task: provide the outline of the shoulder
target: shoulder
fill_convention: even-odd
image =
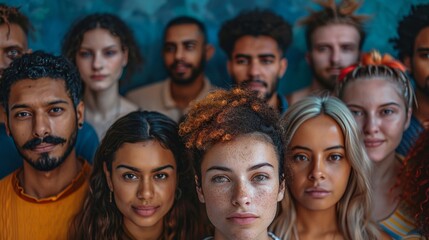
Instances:
[[[158,82],[157,82],[137,88],[126,93],[125,97],[131,100],[136,97],[139,98],[143,97],[142,94],[146,94],[148,93],[152,95],[152,94],[156,94],[152,91],[161,90],[164,85],[169,80],[163,80]]]

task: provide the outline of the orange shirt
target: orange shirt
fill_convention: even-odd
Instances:
[[[84,164],[81,171],[66,189],[55,196],[42,199],[36,199],[24,193],[23,189],[19,185],[18,174],[22,169],[17,170],[0,181],[0,239],[10,240],[11,239],[67,239],[68,232],[71,219],[81,210],[85,196],[88,190],[88,180],[91,169],[90,165],[84,160]]]

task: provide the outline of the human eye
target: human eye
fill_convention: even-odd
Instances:
[[[11,59],[12,60],[13,60],[20,57],[20,55],[21,57],[23,53],[20,49],[14,48],[10,49],[7,52],[7,57]]]
[[[343,155],[336,153],[332,154],[329,155],[329,160],[332,161],[336,162],[337,161],[341,161],[339,160],[343,159]]]
[[[166,44],[165,46],[164,44],[164,52],[172,53],[173,52],[177,49],[176,48],[174,45],[170,44]]]
[[[166,179],[168,178],[168,174],[164,173],[158,173],[154,175],[154,179],[161,180]]]
[[[64,108],[60,107],[55,107],[51,108],[49,112],[57,115],[63,112],[64,110]]]
[[[396,112],[392,109],[386,108],[388,109],[382,109],[381,111],[381,115],[383,116],[387,116],[391,115],[395,113]]]
[[[194,50],[196,46],[196,44],[194,43],[186,43],[184,46],[186,50]]]
[[[259,174],[255,176],[254,176],[252,180],[252,181],[257,182],[261,182],[265,181],[269,179],[269,176],[263,174]]]
[[[20,119],[24,119],[29,117],[32,115],[28,112],[26,111],[22,111],[15,114],[16,119],[17,118]]]
[[[117,51],[118,50],[109,49],[111,50],[106,50],[104,53],[104,55],[108,57],[116,55]]]
[[[356,49],[354,45],[350,44],[346,45],[344,45],[341,47],[343,51],[347,52],[351,52],[355,50]]]
[[[292,156],[292,159],[296,162],[298,162],[309,161],[308,157],[306,155],[302,154],[296,154]]]
[[[128,181],[137,180],[138,178],[138,176],[136,174],[132,173],[124,173],[122,176],[124,180]]]
[[[237,63],[235,64],[244,65],[248,65],[249,63],[248,59],[244,58],[239,57],[241,58],[236,58],[235,62]]]
[[[216,175],[218,176],[214,176],[211,178],[211,182],[216,183],[222,183],[229,182],[229,180],[226,176],[222,176]]]
[[[319,46],[315,47],[315,50],[318,52],[326,52],[330,49],[329,48],[328,46],[321,45],[323,46]]]
[[[274,59],[272,58],[263,58],[262,57],[261,62],[263,65],[268,65],[273,63],[274,61]]]
[[[353,116],[358,117],[363,116],[363,114],[364,114],[362,110],[356,109],[349,109]]]
[[[420,52],[419,55],[419,57],[425,59],[429,59],[429,52]]]
[[[79,57],[84,58],[88,58],[92,56],[93,54],[89,51],[85,50],[81,50],[80,52],[79,50],[79,54],[78,52]]]

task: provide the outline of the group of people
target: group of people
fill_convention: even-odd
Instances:
[[[359,2],[320,0],[321,9],[313,12],[299,23],[306,25],[307,59],[315,78],[310,86],[286,97],[276,89],[287,68],[286,51],[291,42],[292,27],[280,16],[267,9],[248,10],[225,22],[218,33],[220,46],[227,56],[226,67],[232,79],[231,89],[219,89],[204,75],[204,67],[215,51],[209,42],[204,24],[195,18],[183,16],[172,19],[164,29],[162,55],[168,76],[165,80],[132,90],[123,96],[118,92],[121,79],[130,79],[143,62],[132,32],[117,15],[102,13],[91,14],[73,24],[62,42],[61,56],[28,49],[27,37],[33,29],[28,18],[15,7],[0,4],[0,92],[1,98],[0,149],[3,161],[0,170],[0,239],[251,239],[255,240],[282,239],[292,240],[313,239],[429,239],[429,129],[428,55],[429,51],[429,4],[416,5],[398,24],[398,38],[392,39],[401,61],[375,51],[361,53],[366,16],[355,15]]]

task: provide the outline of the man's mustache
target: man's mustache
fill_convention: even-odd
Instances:
[[[174,61],[173,64],[170,65],[171,70],[172,69],[176,68],[179,64],[183,65],[188,68],[191,68],[192,66],[192,65],[181,60],[177,61]]]
[[[258,83],[262,85],[266,88],[268,87],[268,85],[265,81],[258,79],[249,79],[251,80],[246,80],[239,85],[244,86],[245,86],[245,87],[252,83]]]
[[[23,145],[23,149],[27,149],[31,150],[36,148],[39,145],[43,143],[56,144],[54,145],[65,143],[66,141],[66,139],[60,137],[50,136],[50,135],[43,138],[34,138],[30,140]]]

